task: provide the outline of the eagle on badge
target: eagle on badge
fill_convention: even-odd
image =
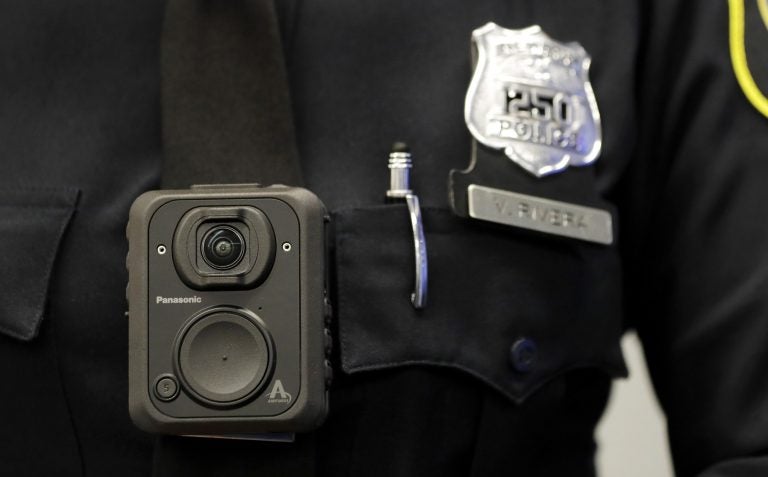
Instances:
[[[519,30],[505,29],[492,22],[474,31],[472,36],[474,71],[467,93],[465,104],[465,121],[470,132],[478,142],[494,149],[503,150],[507,157],[538,178],[561,171],[570,165],[579,166],[590,164],[599,156],[602,145],[600,115],[588,75],[591,59],[580,43],[559,43],[544,33],[538,25]]]

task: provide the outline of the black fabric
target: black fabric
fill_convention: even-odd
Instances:
[[[605,269],[603,281],[623,284],[625,317],[616,314],[610,327],[634,325],[639,329],[662,405],[666,409],[678,476],[736,477],[767,474],[768,424],[767,347],[768,223],[760,215],[767,199],[768,121],[747,102],[734,77],[728,51],[727,2],[562,0],[462,1],[285,0],[278,8],[298,142],[307,185],[334,211],[381,206],[387,183],[386,155],[393,140],[408,140],[414,153],[413,185],[429,210],[447,210],[447,173],[468,164],[471,140],[463,120],[464,95],[471,75],[469,45],[470,32],[490,20],[511,29],[539,23],[553,39],[580,42],[592,56],[591,76],[603,122],[603,153],[595,164],[597,191],[617,207],[621,224],[620,245],[622,271]],[[152,473],[152,437],[133,428],[126,409],[125,222],[130,202],[143,191],[158,187],[161,178],[160,37],[165,5],[155,1],[110,2],[29,0],[0,3],[0,189],[61,187],[81,190],[77,208],[61,241],[48,287],[47,310],[37,338],[27,343],[0,334],[0,375],[9,392],[0,393],[0,475],[144,476]],[[519,405],[478,378],[450,367],[417,365],[346,373],[337,368],[329,420],[314,436],[315,452],[304,454],[316,475],[593,475],[594,425],[604,405],[610,377],[597,368],[570,371],[548,380]],[[257,463],[235,447],[224,453],[227,468],[258,475],[261,464],[275,470],[284,459],[274,452]],[[204,451],[155,460],[164,475],[213,474],[205,464],[190,470]],[[458,223],[457,241],[468,235],[495,243],[499,232],[466,220]],[[511,231],[515,251],[532,242],[556,255],[560,242]],[[430,296],[439,303],[449,299],[468,307],[486,284],[463,277],[470,286],[457,297]],[[411,262],[395,284],[381,284],[401,294],[411,291]],[[459,247],[429,258],[441,271],[463,250]],[[337,314],[366,323],[362,304],[349,314],[336,302]],[[390,244],[382,230],[381,247],[408,248],[406,244]],[[553,283],[560,283],[561,267],[549,267]],[[367,287],[365,300],[375,301],[378,287]],[[212,12],[227,8],[227,2],[210,2]],[[358,350],[361,358],[389,350]],[[498,285],[499,301],[511,291]],[[539,351],[544,362],[551,357],[544,346]],[[515,254],[509,267],[527,259]],[[343,282],[345,269],[333,270]]]
[[[389,369],[352,376],[341,375],[332,392],[331,417],[317,436],[318,476],[361,475],[373,477],[398,475],[429,476],[484,476],[507,472],[536,477],[566,475],[585,477],[594,475],[593,455],[595,447],[591,429],[599,417],[607,396],[611,380],[603,371],[581,370],[553,379],[521,405],[511,406],[507,398],[474,378],[452,370],[425,366],[413,366],[401,369]]]
[[[62,378],[62,364],[57,347],[56,321],[61,315],[50,312],[35,340],[24,342],[0,333],[0,375],[4,379],[1,416],[3,428],[0,432],[0,474],[11,476],[43,476],[55,474],[66,477],[82,475],[86,464],[83,458],[83,450],[70,411],[70,398]],[[120,469],[114,475],[141,475]],[[127,438],[121,447],[130,445]],[[132,458],[147,459],[146,455]],[[115,426],[121,427],[118,421]]]
[[[717,476],[744,476],[742,469],[752,467],[754,476],[768,474],[765,457],[768,447],[768,380],[764,379],[768,362],[768,292],[768,222],[762,218],[768,174],[768,121],[745,99],[733,73],[728,47],[728,2],[685,2],[663,3],[648,12],[647,46],[641,60],[643,80],[638,90],[641,122],[637,153],[621,190],[624,216],[622,232],[627,296],[625,307],[643,342],[654,385],[666,414],[676,473],[680,476],[708,475],[705,470],[722,462],[743,458],[743,464],[719,467]]]
[[[166,188],[182,188],[194,184],[236,183],[259,182],[266,184],[279,183],[294,185],[302,185],[280,37],[272,0],[241,0],[220,2],[204,0],[168,0],[162,41],[162,109],[164,150],[163,183]]]
[[[275,477],[314,476],[314,435],[299,435],[295,442],[290,444],[188,437],[162,436],[157,442],[153,466],[153,476],[202,476],[245,477],[257,475],[265,475]]]
[[[125,225],[130,204],[140,192],[158,187],[160,167],[159,48],[163,4],[154,0],[109,3],[93,0],[64,2],[36,0],[0,3],[0,190],[60,189],[80,191],[76,210],[59,245],[48,286],[46,312],[36,339],[25,343],[0,334],[0,475],[35,476],[145,476],[150,472],[153,438],[133,427],[127,412],[127,321],[125,317],[126,254]],[[25,220],[47,222],[47,218],[31,209]],[[23,200],[38,206],[43,199],[27,197]],[[25,277],[11,275],[10,280],[24,281]],[[4,289],[0,293],[26,293]]]
[[[753,477],[763,475],[765,469],[768,464],[768,458],[764,456],[754,457],[755,458],[747,457],[733,460],[720,463],[704,471],[700,477]]]
[[[623,327],[614,319],[620,308],[620,285],[610,279],[619,264],[611,248],[514,231],[492,224],[467,228],[465,222],[444,209],[422,209],[430,266],[430,305],[423,310],[415,310],[409,301],[414,281],[412,235],[405,204],[338,210],[333,216],[336,233],[337,313],[342,369],[349,373],[415,365],[452,367],[474,376],[518,403],[554,376],[576,368],[597,367],[614,376],[626,374],[618,344]],[[517,370],[509,356],[514,343],[521,339],[530,340],[537,349],[536,361],[530,370]]]
[[[5,252],[0,254],[0,291],[0,332],[21,340],[28,341],[36,337],[45,312],[50,278],[61,239],[75,209],[78,193],[77,189],[0,189],[0,250]]]

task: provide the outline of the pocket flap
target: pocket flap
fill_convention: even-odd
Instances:
[[[335,214],[336,240],[336,284],[340,347],[343,370],[347,373],[409,365],[446,366],[467,372],[518,402],[555,376],[570,369],[596,367],[614,376],[626,373],[619,345],[622,328],[620,303],[619,263],[615,249],[461,219],[442,209],[423,209],[429,265],[429,294],[427,308],[417,311],[411,306],[410,295],[414,282],[414,256],[408,211],[403,205],[339,211]]]
[[[0,189],[0,272],[0,332],[23,341],[30,341],[37,335],[44,313],[51,274],[61,239],[75,209],[79,194],[76,189],[53,188],[49,189]]]

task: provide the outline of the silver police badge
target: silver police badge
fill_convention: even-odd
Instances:
[[[598,158],[601,148],[600,116],[588,75],[591,58],[579,43],[561,43],[552,39],[538,26],[517,30],[504,29],[492,22],[474,31],[472,35],[475,70],[466,96],[465,119],[470,132],[478,142],[494,149],[502,149],[511,160],[538,177],[562,171],[570,165],[578,166],[590,164]]]

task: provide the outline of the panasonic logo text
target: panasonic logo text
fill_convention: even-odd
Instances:
[[[168,297],[156,296],[156,304],[181,304],[202,303],[202,298],[197,296],[187,297]]]

